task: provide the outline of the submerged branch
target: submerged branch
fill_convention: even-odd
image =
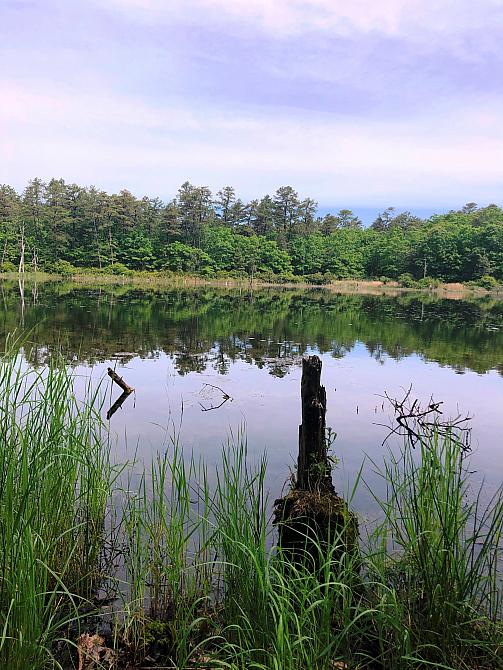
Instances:
[[[471,451],[470,441],[471,427],[466,424],[472,420],[472,416],[459,414],[454,417],[445,418],[441,409],[443,402],[435,402],[432,395],[426,406],[422,405],[419,399],[411,400],[412,384],[401,400],[390,397],[386,391],[382,397],[392,406],[394,413],[394,422],[390,424],[376,424],[385,426],[389,431],[382,443],[384,445],[392,436],[397,435],[407,438],[413,448],[419,443],[424,444],[434,433],[443,438],[455,436],[463,452]]]

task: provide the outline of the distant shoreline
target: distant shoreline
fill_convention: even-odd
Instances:
[[[37,273],[0,273],[0,281],[18,281],[22,279],[28,282],[56,282],[71,281],[77,284],[93,286],[108,285],[129,285],[150,287],[155,286],[211,286],[219,288],[291,288],[312,289],[322,289],[341,294],[386,295],[390,296],[408,293],[424,294],[459,300],[464,297],[493,295],[503,300],[503,285],[490,289],[457,283],[443,283],[429,287],[403,287],[396,281],[383,282],[378,280],[362,279],[335,280],[325,284],[315,284],[304,281],[279,281],[242,277],[207,278],[180,274],[166,275],[154,273],[139,273],[131,276],[121,275],[81,273],[67,276],[41,272]]]

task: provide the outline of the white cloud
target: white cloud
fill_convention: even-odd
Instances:
[[[184,21],[196,22],[209,17],[212,24],[232,23],[264,31],[273,37],[286,37],[311,32],[349,36],[372,33],[396,37],[403,37],[421,43],[428,36],[436,36],[444,39],[451,38],[458,42],[475,30],[484,26],[493,27],[496,20],[501,25],[503,16],[501,0],[263,0],[109,0],[109,7],[133,16],[137,20],[152,22],[165,21],[169,22]]]
[[[422,204],[498,200],[503,179],[503,147],[502,108],[485,111],[479,102],[460,113],[444,109],[444,116],[422,115],[411,126],[405,121],[355,121],[318,114],[289,114],[256,109],[252,115],[244,110],[197,109],[152,105],[103,92],[90,95],[59,90],[29,91],[12,84],[0,91],[1,98],[11,101],[0,110],[0,179],[19,188],[34,174],[47,178],[58,176],[80,183],[94,183],[106,189],[129,188],[135,192],[171,197],[184,179],[216,188],[226,183],[234,184],[243,196],[251,199],[287,182],[324,203],[353,203],[379,205],[398,203]]]

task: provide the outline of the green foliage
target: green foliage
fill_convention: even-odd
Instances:
[[[395,622],[389,632],[389,640],[399,639],[395,634],[397,623],[408,638],[408,667],[424,667],[421,663],[443,667],[492,668],[501,661],[501,650],[491,644],[501,633],[501,567],[498,556],[503,529],[503,489],[498,489],[485,506],[481,501],[481,490],[472,490],[464,435],[452,426],[446,432],[434,422],[419,428],[419,439],[409,436],[397,457],[390,451],[382,469],[378,467],[389,494],[385,500],[376,498],[384,514],[384,522],[376,531],[374,539],[376,548],[373,573],[380,596],[394,608],[399,598],[403,621],[397,621],[398,611],[394,612]],[[404,622],[408,620],[413,622],[406,632]],[[380,647],[386,655],[385,646],[381,639]],[[419,456],[415,453],[413,446],[418,448]]]
[[[65,277],[69,277],[76,274],[78,271],[76,267],[72,265],[69,261],[63,260],[58,260],[58,261],[46,263],[44,269],[48,272],[60,275]]]
[[[479,279],[475,282],[477,285],[481,287],[489,290],[494,288],[498,286],[498,282],[494,277],[487,275],[485,275]]]
[[[312,284],[317,285],[325,285],[330,283],[333,279],[330,274],[323,274],[319,271],[318,273],[308,274],[304,277],[305,281]]]
[[[155,259],[152,240],[148,237],[144,230],[133,230],[130,234],[123,239],[118,254],[119,259],[129,266],[132,270],[150,270],[154,269],[154,263]]]
[[[428,277],[423,277],[415,282],[418,287],[425,288],[436,288],[441,285],[441,280],[430,277],[426,276]]]
[[[5,260],[1,265],[0,268],[0,272],[7,273],[12,273],[17,271],[19,269],[10,261]]]
[[[20,361],[17,342],[0,357],[0,413],[3,418],[0,436],[0,667],[11,670],[39,669],[56,666],[52,658],[55,642],[72,621],[78,622],[80,610],[85,610],[98,585],[106,505],[112,479],[106,444],[102,439],[97,393],[88,388],[84,403],[78,403],[73,393],[73,378],[66,368],[53,365],[40,372],[24,367]]]
[[[122,263],[116,262],[104,268],[105,272],[113,275],[130,276],[133,274],[132,270]]]
[[[365,234],[357,228],[345,228],[331,235],[326,238],[326,262],[323,270],[332,274],[334,278],[339,279],[360,278],[364,276],[365,270]]]
[[[167,269],[171,271],[188,272],[200,272],[204,274],[212,271],[213,267],[212,260],[209,255],[202,250],[177,241],[166,245],[163,250],[163,255],[160,262],[161,268]]]
[[[403,273],[398,277],[398,281],[401,286],[405,288],[409,288],[416,287],[418,283],[414,280],[413,276],[409,273]]]
[[[420,670],[425,667],[490,669],[498,665],[501,637],[501,604],[498,593],[499,566],[498,545],[503,529],[503,493],[500,489],[485,508],[476,493],[468,503],[469,477],[462,444],[452,432],[442,438],[434,427],[421,440],[419,458],[408,441],[397,458],[390,452],[383,465],[373,464],[382,474],[388,496],[377,500],[385,518],[368,540],[362,538],[358,551],[348,548],[345,537],[353,531],[343,526],[328,543],[314,543],[314,555],[292,558],[273,544],[272,530],[268,522],[268,500],[264,485],[267,465],[264,457],[251,467],[243,435],[224,448],[213,491],[206,470],[185,459],[176,439],[170,452],[159,458],[140,486],[140,495],[131,497],[127,514],[127,568],[133,584],[128,615],[123,628],[128,635],[135,628],[135,637],[127,637],[129,650],[133,647],[140,662],[150,651],[153,639],[164,649],[163,656],[174,667],[185,667],[195,648],[213,666],[239,669],[294,670],[300,668],[385,667],[391,670]],[[197,510],[189,505],[197,490]]]
[[[144,667],[153,661],[161,667],[187,668],[194,664],[234,669],[281,670],[383,667],[389,670],[421,670],[428,667],[490,670],[501,666],[502,613],[500,544],[503,531],[503,491],[499,488],[485,506],[473,485],[463,439],[453,430],[441,431],[433,424],[384,458],[372,467],[382,475],[386,496],[377,499],[383,519],[368,539],[363,533],[357,550],[344,539],[355,532],[352,519],[327,541],[312,543],[313,555],[293,558],[276,545],[265,484],[267,465],[264,455],[252,465],[243,433],[225,446],[214,472],[185,453],[175,437],[142,473],[137,462],[130,464],[134,485],[126,480],[121,488],[111,467],[96,394],[89,392],[85,403],[76,402],[72,378],[61,365],[38,372],[23,365],[16,345],[0,359],[0,411],[4,421],[0,439],[0,666],[12,670],[77,667],[60,656],[67,635],[69,648],[80,632],[95,633],[98,614],[92,603],[102,574],[116,576],[122,605],[106,643],[132,667]],[[99,563],[107,554],[120,572]],[[112,504],[122,515],[109,525]],[[358,476],[353,493],[362,482]]]
[[[376,276],[382,274],[388,277],[397,278],[402,274],[407,272],[411,265],[411,257],[413,246],[412,235],[407,236],[398,228],[392,228],[389,233],[385,234],[372,235],[371,241],[369,245],[368,261],[372,275]]]
[[[495,204],[481,208],[470,202],[460,210],[433,216],[426,222],[406,211],[400,213],[390,207],[381,212],[369,229],[364,229],[358,217],[349,208],[317,218],[317,204],[311,197],[303,198],[290,186],[282,186],[273,194],[247,203],[240,200],[232,186],[224,186],[214,197],[208,188],[185,182],[171,201],[164,203],[158,198],[137,198],[127,190],[110,195],[93,187],[84,188],[54,178],[46,183],[33,178],[20,196],[10,186],[0,185],[0,263],[8,262],[18,266],[22,248],[26,267],[47,267],[60,260],[81,267],[105,268],[120,263],[137,272],[165,270],[215,276],[225,273],[255,276],[260,273],[309,275],[330,273],[336,280],[385,276],[395,280],[407,272],[417,279],[428,276],[436,280],[462,282],[479,279],[487,275],[503,281],[503,210]]]

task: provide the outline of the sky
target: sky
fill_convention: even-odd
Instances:
[[[184,180],[216,189],[231,184],[244,200],[260,196],[286,184],[318,201],[321,209],[348,207],[362,211],[391,205],[420,212],[448,209],[470,201],[503,203],[503,0],[172,0],[0,0],[0,181],[21,190],[31,177],[59,177],[83,185],[93,184],[110,192],[126,188],[136,194],[172,198]]]

